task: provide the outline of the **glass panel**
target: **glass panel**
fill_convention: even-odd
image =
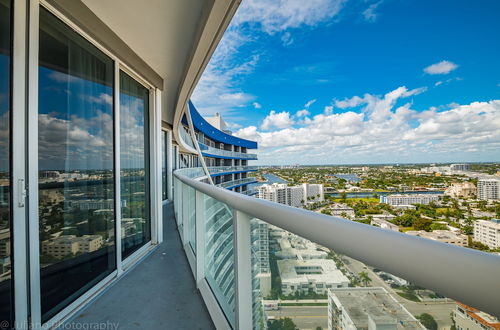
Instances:
[[[148,135],[149,90],[125,73],[120,71],[120,132],[121,200],[122,217],[121,221],[122,245],[122,258],[124,259],[145,244],[151,239],[150,206],[149,171],[149,152]]]
[[[205,210],[205,276],[210,286],[230,323],[234,325],[235,295],[234,268],[234,251],[233,210],[226,205],[210,197],[205,196],[204,204]]]
[[[188,186],[186,186],[187,190],[188,213],[187,221],[188,231],[188,238],[191,248],[196,255],[196,227],[195,229],[196,221],[196,196],[195,189]]]
[[[40,232],[41,301],[42,319],[46,321],[115,269],[115,207],[113,163],[113,81],[114,65],[113,61],[47,11],[41,7],[40,11],[39,88],[38,146],[39,150],[39,208]]]
[[[12,324],[13,317],[12,300],[12,280],[11,276],[12,272],[11,245],[11,228],[10,187],[11,183],[10,170],[10,144],[11,146],[10,135],[11,130],[10,126],[11,62],[11,5],[10,1],[0,0],[0,324]]]
[[[162,135],[162,199],[165,200],[167,199],[167,132],[163,131],[162,131],[161,137]]]

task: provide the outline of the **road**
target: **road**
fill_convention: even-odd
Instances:
[[[450,314],[455,307],[455,302],[414,302],[406,299],[400,296],[385,282],[375,273],[371,269],[361,262],[346,256],[342,256],[342,258],[347,260],[349,264],[345,264],[348,269],[353,273],[358,274],[363,271],[367,272],[372,281],[369,286],[378,286],[383,287],[399,302],[411,313],[415,316],[423,313],[427,313],[433,316],[438,324],[438,329],[450,329],[452,323]]]
[[[319,326],[324,329],[328,329],[328,322],[327,318],[328,312],[327,306],[282,306],[279,310],[275,311],[266,311],[267,315],[272,316],[276,318],[282,318],[287,317],[292,319],[299,329],[303,330],[314,329]]]

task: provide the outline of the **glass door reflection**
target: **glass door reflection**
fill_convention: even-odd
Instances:
[[[149,133],[149,127],[148,123],[149,117],[149,90],[126,73],[121,70],[120,75],[120,158],[121,176],[120,180],[121,202],[121,216],[122,260],[127,257],[151,240],[149,169]]]

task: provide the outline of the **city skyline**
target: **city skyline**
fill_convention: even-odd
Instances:
[[[500,72],[496,59],[500,54],[494,31],[500,28],[492,13],[497,11],[499,4],[489,1],[478,4],[468,1],[457,4],[446,0],[437,4],[426,1],[349,1],[319,0],[306,5],[293,1],[270,3],[260,0],[243,2],[194,93],[193,101],[205,116],[220,111],[236,135],[259,142],[259,164],[385,163],[498,161],[500,154],[500,82],[497,77]]]

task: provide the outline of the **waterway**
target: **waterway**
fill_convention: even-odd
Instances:
[[[248,189],[256,189],[262,185],[264,184],[283,183],[287,183],[287,181],[273,174],[268,174],[263,174],[263,176],[266,181],[248,185]]]

